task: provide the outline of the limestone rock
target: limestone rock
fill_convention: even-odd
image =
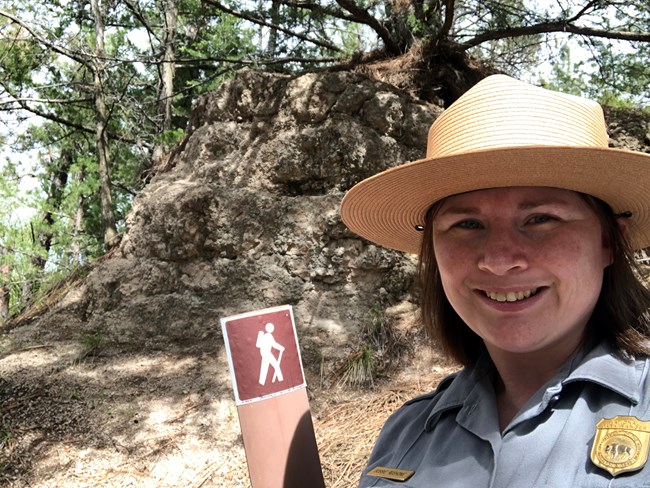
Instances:
[[[424,156],[428,127],[441,110],[359,74],[340,72],[290,76],[246,71],[196,103],[184,147],[171,169],[156,176],[134,201],[118,255],[101,263],[87,278],[83,295],[51,312],[50,321],[72,313],[89,328],[103,327],[114,341],[153,347],[167,340],[190,341],[211,340],[221,349],[220,316],[289,303],[293,306],[301,345],[328,359],[338,359],[356,341],[371,309],[398,310],[397,316],[412,315],[413,287],[415,258],[377,247],[352,234],[341,222],[338,211],[342,195],[353,184],[381,170]]]

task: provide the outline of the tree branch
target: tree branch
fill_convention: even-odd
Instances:
[[[546,33],[561,32],[593,37],[630,41],[646,42],[650,42],[650,33],[640,33],[625,31],[612,31],[576,26],[565,21],[556,21],[554,22],[543,22],[535,25],[503,29],[494,31],[489,31],[478,35],[471,39],[459,44],[460,48],[464,50],[477,46],[488,41],[510,38],[529,36]]]
[[[0,81],[0,85],[4,88],[7,93],[11,95],[14,101],[25,111],[50,121],[59,123],[67,127],[75,129],[84,133],[94,134],[96,129],[87,127],[54,114],[49,113],[38,109],[27,104],[26,100],[13,96],[13,95],[4,82]],[[139,142],[129,137],[108,133],[108,137],[113,140],[117,140],[132,144],[136,144]]]
[[[591,9],[598,6],[602,3],[601,2],[600,0],[591,0],[588,4],[583,7],[579,12],[572,17],[566,20],[567,23],[571,23],[576,21],[582,17],[584,15]]]
[[[454,20],[455,4],[455,0],[445,0],[445,18],[439,34],[437,39],[443,39],[447,37],[453,25]]]
[[[340,10],[327,7],[314,2],[290,0],[278,0],[280,4],[282,4],[291,7],[305,9],[317,13],[343,20],[354,21],[353,17]]]
[[[127,7],[127,9],[131,11],[134,16],[141,24],[147,32],[147,34],[151,40],[151,36],[152,37],[159,41],[159,39],[154,30],[149,24],[143,13],[139,10],[133,2],[129,0],[125,0],[124,2]],[[150,46],[152,44],[150,39]]]
[[[12,99],[9,101],[0,101],[0,105],[8,104],[14,102],[20,103],[21,102],[45,103],[60,104],[71,104],[92,102],[94,98],[70,99],[52,99],[30,98],[17,98],[12,96]]]
[[[321,14],[350,22],[359,23],[366,25],[373,29],[382,40],[389,51],[397,54],[401,54],[400,48],[394,40],[389,30],[380,22],[376,18],[369,14],[367,9],[363,9],[354,4],[353,0],[337,0],[337,4],[344,10],[333,9],[307,0],[300,1],[292,0],[279,0],[279,3],[289,6],[308,10],[317,14]]]
[[[356,5],[353,0],[336,0],[336,3],[353,15],[349,20],[367,25],[373,29],[383,41],[387,51],[390,53],[397,55],[402,54],[402,51],[387,28],[379,21],[376,18],[369,14],[367,10]]]
[[[104,56],[98,56],[76,51],[69,50],[52,42],[36,33],[32,28],[16,17],[6,12],[0,10],[0,17],[5,17],[18,25],[29,33],[38,43],[56,53],[70,58],[86,67],[92,71],[94,68],[93,60],[97,60],[111,62],[118,64],[130,64],[136,61],[146,63],[149,58],[131,60],[131,59],[126,60]]]
[[[236,59],[212,57],[205,58],[177,59],[176,65],[198,69],[213,70],[218,68],[213,64],[207,64],[211,62],[218,63],[225,63],[238,64],[243,66],[260,65],[279,64],[291,62],[310,63],[319,63],[340,61],[339,58],[333,57],[308,58],[294,57],[290,57],[266,59],[244,59],[238,58]]]
[[[242,12],[238,12],[227,7],[215,0],[205,0],[206,3],[224,12],[239,18],[267,27],[277,30],[291,36],[330,50],[337,52],[342,52],[341,48],[335,45],[312,38],[271,23],[264,20]]]
[[[38,34],[21,20],[14,16],[6,12],[0,10],[0,16],[7,18],[18,25],[23,29],[24,29],[35,39],[44,46],[57,53],[70,58],[91,69],[92,69],[92,64],[88,56],[82,55],[77,52],[69,50],[57,45],[42,37]]]

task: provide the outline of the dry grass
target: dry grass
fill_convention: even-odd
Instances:
[[[365,74],[376,80],[393,85],[398,88],[414,94],[415,93],[417,84],[415,80],[422,76],[423,70],[423,46],[417,42],[406,53],[400,56],[387,58],[383,56],[376,60],[364,60],[354,66],[354,70]]]
[[[360,474],[366,463],[380,429],[389,415],[409,399],[422,392],[419,385],[412,384],[403,387],[387,389],[367,394],[354,401],[349,401],[327,410],[322,418],[315,420],[315,427],[323,471],[327,488],[347,488],[357,485]]]
[[[336,404],[316,406],[312,410],[322,469],[327,488],[350,488],[357,485],[362,471],[365,466],[377,436],[387,417],[405,402],[430,388],[424,388],[419,384],[413,383],[399,387],[390,387],[368,391],[356,391],[340,389],[338,394],[343,394],[345,399]],[[249,487],[245,456],[241,450],[233,450],[224,457],[219,464],[221,486],[236,487]],[[192,486],[201,486],[202,477],[197,476]],[[212,472],[208,475],[213,477],[217,473]]]
[[[434,351],[428,348],[421,348],[416,356],[411,356],[409,364],[398,368],[399,373],[383,377],[373,388],[356,388],[340,384],[317,387],[310,391],[310,405],[326,488],[349,488],[356,487],[363,469],[366,465],[377,437],[387,418],[407,401],[419,395],[429,392],[436,387],[440,380],[458,369],[458,365],[443,359]],[[245,457],[242,449],[240,457],[234,456],[229,459],[233,464],[222,468],[229,476],[222,486],[233,487],[249,486]]]
[[[124,350],[110,344],[104,349],[101,330],[89,330],[84,333],[73,327],[50,337],[45,344],[42,329],[31,323],[34,316],[25,316],[22,328],[7,330],[4,336],[11,346],[0,357],[0,484],[11,488],[98,487],[143,488],[186,487],[248,488],[250,481],[234,401],[222,399],[231,392],[219,389],[225,382],[225,355],[214,357],[212,348],[202,342],[185,349],[171,347],[165,350],[139,351]],[[399,364],[379,376],[371,389],[338,385],[334,378],[320,376],[307,383],[316,386],[310,389],[311,407],[324,477],[328,488],[355,487],[380,429],[388,416],[410,398],[434,387],[440,364],[433,361],[417,361],[397,355]],[[419,343],[414,337],[402,331],[395,342],[398,354],[406,354],[402,343]],[[382,339],[376,346],[381,355],[379,360],[388,362],[387,346]],[[102,349],[91,361],[75,361],[82,353]],[[72,279],[58,290],[62,293],[74,283]],[[36,315],[47,312],[48,300]],[[381,324],[390,319],[382,315]]]

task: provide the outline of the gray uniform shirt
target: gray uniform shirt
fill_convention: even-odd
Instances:
[[[650,420],[650,360],[627,360],[615,355],[609,346],[600,345],[588,353],[580,354],[567,363],[555,377],[535,394],[504,430],[500,432],[493,384],[494,368],[487,354],[475,365],[445,379],[435,392],[411,400],[393,414],[384,425],[359,484],[359,488],[377,487],[410,488],[476,488],[587,487],[592,488],[619,487],[650,487],[650,461],[640,471],[619,474],[615,477],[592,463],[590,455],[598,421],[617,416],[634,416],[643,421]],[[377,466],[416,471],[410,479],[401,482],[368,475],[368,471]]]

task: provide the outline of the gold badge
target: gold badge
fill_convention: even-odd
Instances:
[[[377,466],[371,470],[367,473],[369,476],[373,476],[388,479],[395,481],[405,481],[412,477],[415,471],[405,470],[400,469]]]
[[[597,430],[591,452],[591,459],[594,464],[615,476],[621,473],[639,470],[644,466],[647,460],[650,442],[650,421],[641,421],[632,416],[618,416],[611,419],[603,419],[597,423]]]

